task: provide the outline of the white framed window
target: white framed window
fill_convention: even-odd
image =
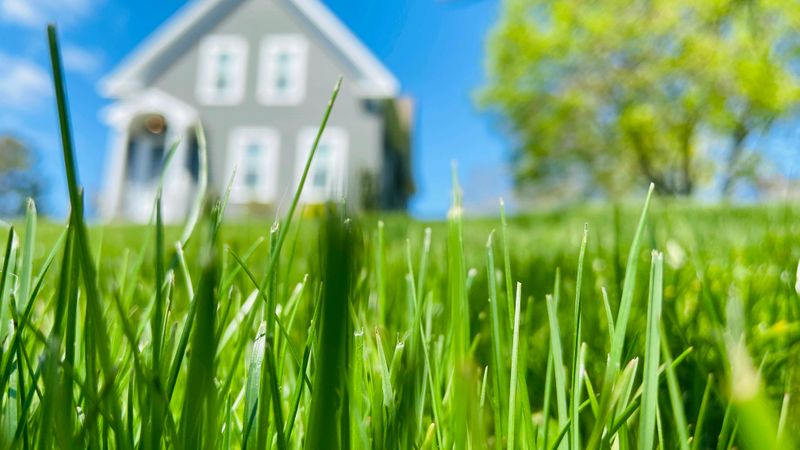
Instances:
[[[235,129],[231,132],[228,153],[228,173],[232,173],[235,167],[237,172],[231,191],[231,200],[235,203],[272,203],[276,198],[278,184],[280,140],[279,135],[274,129],[258,127],[244,127]]]
[[[261,43],[258,95],[261,102],[266,105],[293,105],[301,102],[305,99],[308,44],[303,35],[275,35],[264,37]]]
[[[312,162],[301,197],[305,203],[320,203],[330,200],[336,200],[344,194],[345,184],[347,173],[349,139],[346,130],[336,127],[327,127],[323,133]],[[317,128],[310,127],[302,129],[298,136],[298,146],[296,162],[296,179],[298,185],[302,176],[305,165],[317,134]]]
[[[200,103],[210,105],[234,105],[241,102],[245,92],[248,46],[247,42],[242,36],[228,35],[213,35],[204,39],[200,45],[199,58],[199,68],[196,92]]]

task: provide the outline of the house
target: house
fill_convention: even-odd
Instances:
[[[187,214],[199,184],[200,160],[197,131],[201,124],[208,148],[208,188],[219,195],[224,193],[235,170],[228,212],[237,215],[274,213],[288,208],[336,80],[341,74],[345,81],[316,154],[300,201],[310,205],[342,199],[355,208],[404,209],[414,186],[410,175],[412,103],[399,96],[398,81],[370,52],[319,0],[196,0],[188,4],[135,50],[101,84],[102,94],[114,101],[102,114],[112,130],[100,210],[104,219],[144,222],[150,218],[164,157],[175,142],[179,144],[164,176],[163,209],[165,221],[179,221]]]

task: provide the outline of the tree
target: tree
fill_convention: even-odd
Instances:
[[[41,179],[34,165],[34,159],[31,149],[25,145],[19,140],[9,136],[2,136],[0,140],[0,217],[11,217],[24,214],[26,198],[38,199],[42,193],[43,187]]]
[[[727,195],[739,180],[753,174],[758,164],[758,137],[768,133],[773,123],[796,112],[800,96],[800,9],[794,1],[772,0],[505,0],[499,21],[488,42],[488,81],[481,93],[481,103],[499,112],[518,141],[515,161],[517,185],[555,186],[580,179],[586,190],[599,188],[608,195],[623,192],[632,184],[650,180],[663,195],[691,195],[699,184],[718,179]]]

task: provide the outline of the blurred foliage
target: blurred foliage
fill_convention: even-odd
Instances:
[[[653,182],[660,194],[691,195],[698,186],[720,177],[723,193],[728,195],[738,180],[755,177],[759,163],[757,142],[777,120],[795,113],[800,97],[800,10],[796,1],[776,0],[601,0],[595,1],[505,0],[500,19],[488,42],[488,81],[479,98],[483,105],[498,110],[518,140],[515,168],[518,187],[535,186],[544,190],[579,184],[584,193],[601,188],[604,194],[615,195],[644,180]]]
[[[21,216],[25,211],[25,200],[29,197],[36,200],[42,195],[43,185],[34,165],[34,159],[31,149],[18,139],[10,136],[0,136],[0,217],[12,217]]]

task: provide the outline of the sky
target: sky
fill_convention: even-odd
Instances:
[[[398,78],[404,95],[410,95],[416,102],[418,118],[414,137],[413,162],[417,193],[412,199],[410,212],[417,217],[440,218],[445,216],[450,200],[451,162],[456,160],[467,209],[479,212],[496,211],[499,196],[510,197],[511,181],[508,175],[509,143],[489,114],[476,106],[475,97],[484,80],[485,38],[498,17],[500,2],[496,0],[322,0]],[[36,149],[48,191],[43,209],[55,216],[64,216],[67,204],[59,137],[49,71],[45,26],[54,20],[59,27],[81,181],[86,189],[88,199],[96,198],[101,185],[109,133],[101,118],[101,110],[110,103],[98,94],[97,83],[144,39],[185,4],[186,0],[0,0],[0,134],[12,133]]]

